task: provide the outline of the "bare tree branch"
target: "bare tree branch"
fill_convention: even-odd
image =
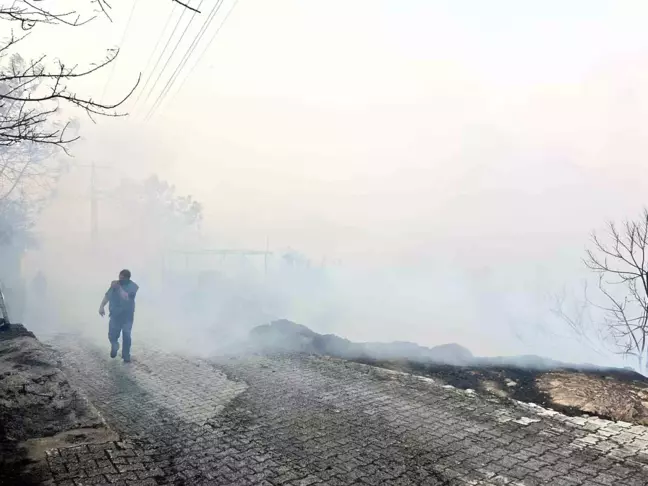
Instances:
[[[0,5],[0,21],[9,26],[0,35],[0,214],[5,214],[7,209],[20,207],[23,216],[29,212],[27,203],[52,188],[60,173],[60,163],[56,162],[55,154],[61,149],[69,155],[69,144],[78,139],[76,125],[62,118],[62,109],[68,107],[81,109],[95,123],[95,117],[120,117],[127,114],[119,110],[138,86],[140,79],[121,97],[111,102],[97,101],[91,96],[77,93],[72,87],[75,81],[94,75],[116,60],[120,49],[110,49],[100,62],[84,67],[59,60],[51,61],[47,54],[29,61],[22,58],[18,51],[21,42],[30,35],[39,24],[57,25],[61,27],[78,27],[101,17],[112,21],[111,15],[112,7],[107,0],[88,0],[78,3],[83,11],[63,10],[52,0],[12,0]],[[188,3],[172,0],[192,10]],[[15,35],[11,26],[24,32]]]
[[[188,9],[197,13],[201,13],[199,9],[190,6],[189,4],[179,0],[172,0],[176,3]]]
[[[97,16],[102,15],[112,22],[112,18],[110,14],[112,7],[107,0],[91,0],[87,1],[87,5],[91,6],[90,12],[86,14],[81,14],[75,10],[67,11],[55,11],[54,7],[50,8],[42,6],[48,2],[48,0],[14,0],[11,5],[7,6],[0,5],[0,20],[4,20],[13,21],[20,24],[23,30],[29,30],[33,28],[38,24],[61,24],[69,26],[80,26],[88,23],[97,18]],[[199,10],[189,5],[189,2],[178,0],[171,0],[171,1],[199,14]],[[49,0],[48,5],[52,5],[55,0]]]
[[[51,117],[58,113],[60,101],[82,109],[92,118],[92,115],[114,117],[125,116],[116,110],[132,95],[139,83],[139,76],[133,87],[120,99],[111,103],[100,103],[90,98],[81,97],[68,88],[68,81],[91,75],[115,61],[119,53],[119,49],[110,49],[103,61],[82,70],[76,65],[69,67],[59,60],[55,65],[55,69],[49,70],[45,68],[46,55],[34,61],[26,62],[17,54],[10,56],[8,66],[0,69],[0,146],[6,147],[25,142],[55,145],[67,151],[67,145],[76,140],[78,136],[67,136],[67,124],[56,127],[51,123]],[[22,39],[12,36],[3,47],[4,52]]]
[[[608,305],[596,305],[604,314],[604,326],[608,334],[614,341],[618,352],[623,355],[636,357],[641,371],[644,363],[648,364],[648,299],[648,263],[646,256],[648,245],[648,209],[644,209],[641,218],[636,221],[624,221],[620,231],[613,222],[607,223],[608,231],[604,241],[594,233],[592,236],[593,248],[586,250],[585,265],[598,274],[598,290]]]

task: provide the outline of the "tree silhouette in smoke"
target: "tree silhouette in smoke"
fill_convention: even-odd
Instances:
[[[123,215],[122,219],[137,228],[140,232],[145,233],[157,240],[171,242],[189,231],[199,229],[203,214],[203,206],[190,195],[179,195],[174,186],[154,175],[153,175],[143,180],[125,179],[111,194],[111,198],[121,210],[129,212],[128,216]]]

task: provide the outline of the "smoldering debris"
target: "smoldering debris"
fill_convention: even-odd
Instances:
[[[596,367],[588,364],[568,364],[538,356],[476,357],[465,347],[452,343],[429,348],[408,342],[376,343],[356,343],[332,334],[318,334],[307,327],[287,320],[279,320],[255,328],[250,332],[248,346],[259,353],[302,353],[329,356],[428,377],[461,389],[471,389],[490,396],[536,404],[574,416],[590,414],[609,419],[648,425],[648,378],[629,369]]]
[[[332,334],[321,335],[311,330],[307,327],[284,319],[275,321],[255,328],[250,332],[250,342],[252,346],[264,351],[277,352],[296,352],[327,355],[349,359],[367,358],[384,360],[397,359],[408,357],[418,360],[457,365],[469,364],[473,359],[472,353],[467,349],[457,344],[450,344],[429,348],[408,342],[378,343],[356,343]]]

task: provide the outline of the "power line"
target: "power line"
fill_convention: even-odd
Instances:
[[[189,29],[196,15],[195,13],[191,17],[184,30],[180,36],[180,38],[171,52],[171,54],[162,68],[159,75],[154,84],[149,95],[153,92],[153,89],[162,75],[162,74],[166,69],[174,55],[177,48],[180,47],[182,40]],[[187,53],[202,31],[205,25],[203,22],[203,26],[196,36],[195,36],[193,41],[189,48],[184,54],[180,61],[181,65],[183,60],[186,57]],[[223,0],[216,0],[216,3],[214,4],[214,8],[212,8],[212,13],[220,1],[222,3]],[[164,88],[163,88],[153,106],[159,101],[160,97],[164,91]],[[153,109],[152,108],[146,116],[147,121],[150,116]],[[198,5],[198,10],[200,7],[203,3],[203,0],[200,0],[200,2]],[[176,71],[175,70],[169,79],[173,78],[173,77],[178,68],[176,66]],[[168,80],[165,88],[169,84]]]
[[[222,28],[237,5],[240,0],[234,0],[233,5],[227,13],[219,26],[214,33],[212,37],[207,44],[192,67],[187,75],[182,81],[176,93],[181,92],[184,85],[200,62],[204,56]]]
[[[187,50],[181,61],[176,68],[157,98],[147,116],[147,120],[161,104],[164,99],[165,99],[180,73],[193,53],[196,47],[211,24],[221,7],[224,0],[217,0],[215,4],[200,30]]]
[[[146,89],[155,72],[172,40],[187,10],[183,8],[183,9],[173,29],[160,53],[155,64],[153,68],[150,72],[145,84],[141,91],[136,101],[139,101],[141,95]],[[157,82],[157,78],[146,97],[145,102],[148,100],[154,87]],[[171,15],[174,13],[172,11]],[[170,20],[169,18],[167,22]]]
[[[163,74],[178,48],[192,23],[195,18],[196,14],[195,12],[191,17],[185,28],[181,34],[169,57],[160,71],[156,80],[148,94],[145,102],[148,100],[159,80],[162,74]],[[197,8],[199,9],[203,2],[203,0],[200,0]],[[150,116],[150,111],[148,116],[146,117]]]
[[[131,8],[127,23],[123,32],[119,47],[120,51],[124,43],[131,23],[137,2],[137,0],[134,0]],[[105,97],[109,84],[110,84],[115,71],[115,69],[117,62],[116,58],[112,63],[112,67],[110,73],[103,90],[101,100],[103,101]]]
[[[153,69],[150,74],[145,86],[142,91],[144,90],[150,79],[157,68],[176,31],[179,26],[182,19],[188,10],[189,9],[184,8],[173,30],[159,56]],[[159,73],[144,101],[146,103],[150,97],[156,85],[178,46],[185,34],[189,26],[197,13],[194,12],[190,20],[173,50],[162,69]],[[198,8],[199,8],[203,0],[201,0]]]
[[[179,5],[174,3],[171,12],[168,16],[164,26],[160,32],[160,34],[154,48],[151,52],[146,64],[145,71],[149,69],[147,68],[149,67],[154,55],[158,48],[162,40],[164,32],[165,32],[172,18],[174,13]]]
[[[174,3],[171,11],[162,30],[161,31],[155,46],[150,55],[147,62],[145,67],[144,72],[147,72],[155,53],[156,53],[159,46],[169,25],[174,13],[178,7],[178,3]],[[135,107],[140,99],[142,94],[147,86],[157,65],[157,62],[156,65],[149,75],[143,87],[139,92],[134,104]],[[177,30],[178,23],[176,23],[176,27],[172,33],[168,41],[167,42],[167,46],[176,28]]]

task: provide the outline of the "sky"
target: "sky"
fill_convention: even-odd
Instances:
[[[215,2],[205,0],[156,87],[148,93],[157,73],[146,83],[157,58],[154,49],[171,14],[171,26],[182,12],[169,1],[137,0],[131,14],[132,2],[113,5],[113,23],[100,19],[80,28],[43,27],[28,39],[30,52],[42,51],[45,37],[49,54],[82,64],[98,60],[106,48],[122,45],[116,65],[74,85],[80,91],[113,101],[129,90],[141,71],[141,89],[126,105],[131,117],[91,122],[84,119],[74,161],[107,165],[101,180],[108,185],[121,175],[140,177],[156,172],[205,204],[204,229],[216,246],[263,249],[267,240],[272,249],[297,248],[317,261],[339,259],[353,276],[340,276],[337,292],[348,299],[347,314],[331,327],[336,333],[358,340],[409,340],[429,345],[458,341],[479,354],[542,354],[569,360],[602,360],[571,340],[554,338],[565,331],[550,319],[550,297],[566,288],[577,288],[585,274],[581,260],[590,232],[608,221],[639,215],[648,187],[645,171],[648,31],[644,28],[648,4],[638,1],[559,1],[377,0],[278,1],[239,0],[212,43],[207,43],[234,3],[227,0],[161,106],[148,117],[151,106]],[[62,239],[60,214],[71,200],[69,184],[40,224],[52,239]],[[184,29],[192,15],[186,11],[178,29]]]

